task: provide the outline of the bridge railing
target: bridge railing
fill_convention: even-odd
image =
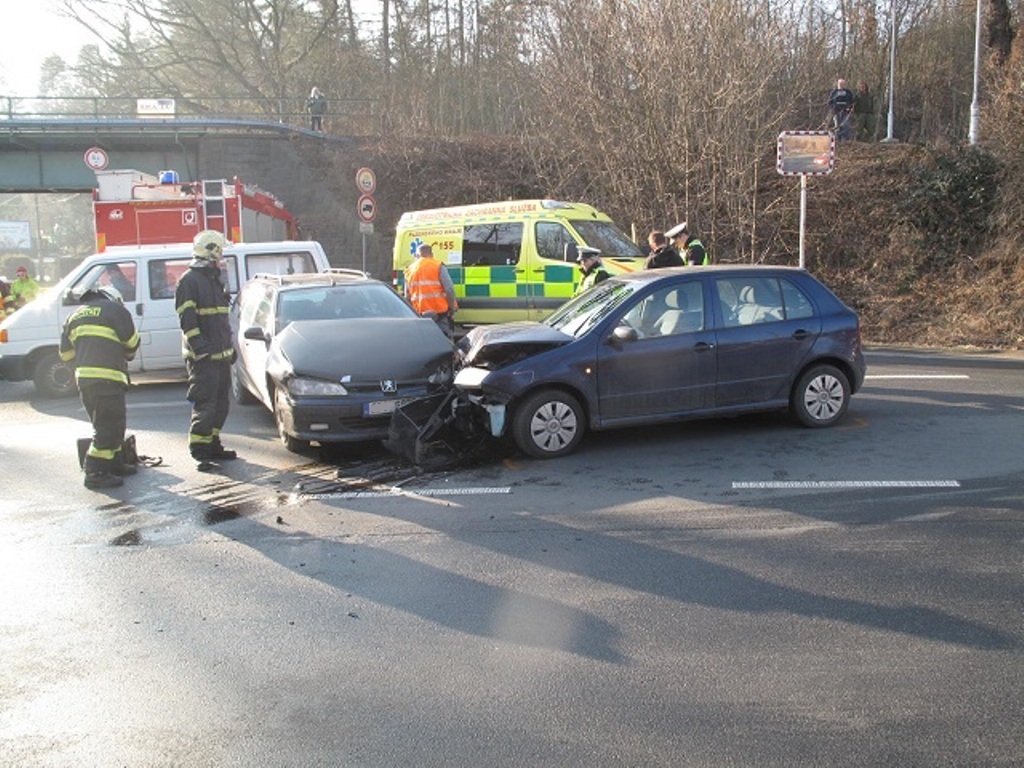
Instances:
[[[309,128],[310,122],[305,97],[272,99],[210,98],[203,99],[77,96],[71,97],[20,97],[0,95],[0,120],[51,118],[72,119],[175,118],[261,121],[272,122]],[[348,135],[367,135],[380,130],[381,108],[378,99],[329,99],[323,122],[324,132]]]

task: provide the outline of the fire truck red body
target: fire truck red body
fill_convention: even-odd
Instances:
[[[262,242],[297,239],[297,221],[273,195],[243,184],[236,178],[230,181],[224,179],[181,182],[174,171],[161,171],[159,177],[133,170],[97,171],[98,187],[93,194],[97,250],[101,252],[112,246],[142,246],[156,244],[190,242],[199,231],[209,229],[220,231],[231,242]]]

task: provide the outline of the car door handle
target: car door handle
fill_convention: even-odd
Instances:
[[[137,316],[143,316],[144,312],[144,304],[140,302],[136,304],[135,309]]]
[[[792,335],[793,339],[801,340],[805,338],[811,334],[805,329],[797,329]]]
[[[695,351],[700,352],[709,351],[714,349],[715,344],[703,341],[695,343]]]

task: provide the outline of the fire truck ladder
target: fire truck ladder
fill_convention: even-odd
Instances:
[[[203,180],[203,212],[206,229],[220,230],[226,239],[230,240],[229,223],[226,209],[225,192],[226,180]]]

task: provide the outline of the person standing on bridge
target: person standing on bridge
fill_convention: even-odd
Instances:
[[[323,132],[323,118],[327,110],[327,100],[318,87],[313,87],[307,102],[307,110],[310,114],[311,130]]]
[[[175,304],[183,337],[183,347],[189,384],[186,398],[193,404],[187,445],[199,471],[208,472],[216,469],[220,461],[236,459],[236,451],[225,449],[221,442],[221,430],[228,416],[231,368],[236,356],[232,339],[229,317],[230,298],[222,276],[221,265],[227,241],[219,231],[203,230],[195,237],[193,243],[193,259],[176,286]]]

